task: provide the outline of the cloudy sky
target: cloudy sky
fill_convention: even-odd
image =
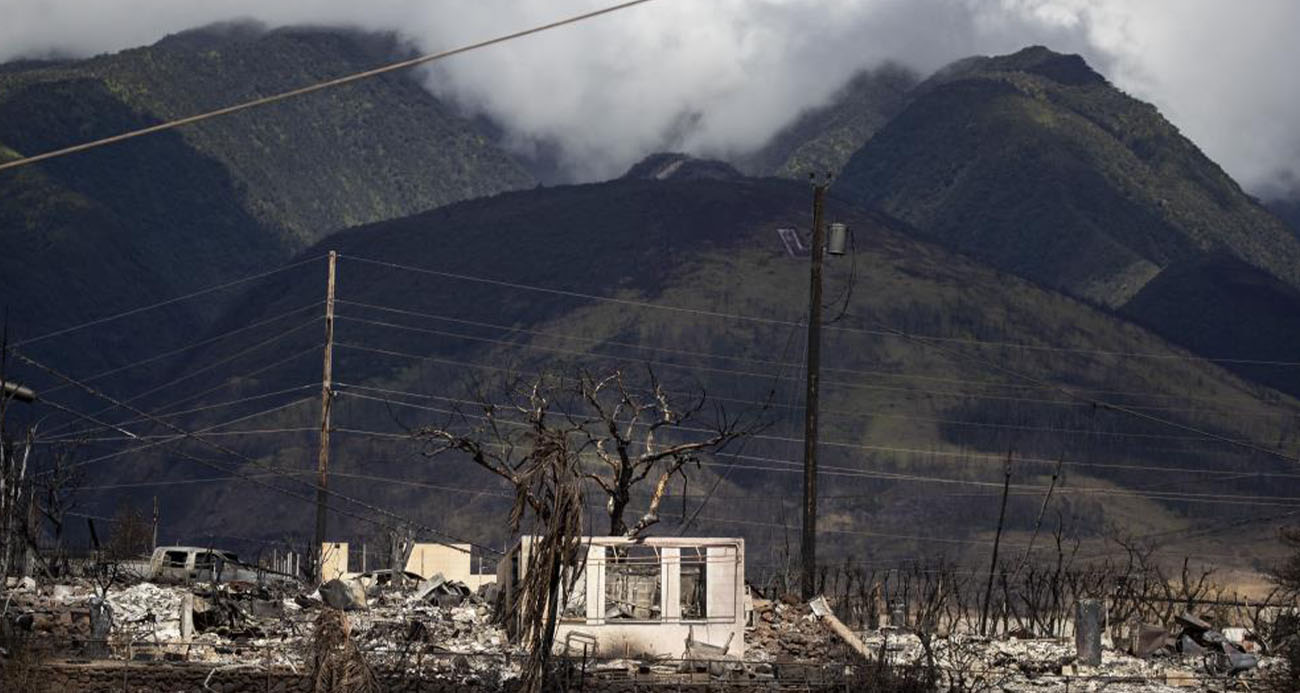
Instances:
[[[1300,191],[1300,94],[1293,71],[1300,62],[1300,0],[723,0],[658,0],[614,15],[451,59],[426,70],[425,78],[434,91],[496,118],[522,143],[537,139],[559,142],[570,165],[585,179],[612,176],[664,142],[686,118],[695,124],[677,147],[702,154],[751,150],[805,108],[822,103],[855,71],[891,59],[926,73],[965,55],[1006,53],[1033,43],[1080,54],[1128,93],[1150,101],[1250,190],[1268,196]],[[86,55],[150,43],[168,33],[216,21],[250,18],[270,24],[344,24],[398,32],[425,51],[444,49],[609,4],[614,0],[319,0],[277,3],[253,0],[0,0],[0,60],[25,56]]]

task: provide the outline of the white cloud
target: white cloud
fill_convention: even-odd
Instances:
[[[822,102],[856,70],[893,58],[925,72],[967,55],[1009,52],[1034,42],[1082,55],[1120,87],[1151,102],[1248,188],[1265,190],[1300,167],[1300,95],[1289,72],[1300,60],[1300,3],[1288,0],[1230,3],[1214,0],[687,0],[660,0],[610,16],[447,60],[426,71],[431,89],[498,119],[516,138],[558,141],[570,166],[584,179],[614,175],[651,150],[670,145],[704,154],[753,148],[802,109]],[[443,49],[601,6],[609,0],[387,0],[359,3],[336,0],[301,0],[297,2],[161,0],[0,0],[0,59],[53,53],[83,55],[149,43],[166,34],[210,22],[248,17],[271,24],[344,24],[398,32],[426,51]]]

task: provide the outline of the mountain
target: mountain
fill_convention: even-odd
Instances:
[[[909,92],[920,80],[914,72],[897,64],[886,64],[874,69],[861,71],[841,87],[826,104],[805,111],[795,121],[783,128],[761,149],[740,159],[739,167],[752,175],[767,175],[803,179],[812,174],[837,173],[855,152],[906,105]]]
[[[1121,312],[1141,324],[1157,327],[1165,337],[1213,357],[1240,356],[1265,359],[1286,347],[1263,336],[1244,342],[1205,336],[1191,296],[1166,295],[1158,301],[1152,297],[1184,282],[1187,268],[1231,259],[1237,261],[1229,271],[1235,277],[1256,273],[1247,283],[1260,286],[1279,281],[1292,289],[1300,286],[1300,241],[1152,107],[1119,91],[1078,57],[1034,46],[1008,56],[966,59],[946,68],[916,88],[908,106],[854,155],[835,184],[835,192],[861,205],[876,206],[907,221],[945,244],[1010,272]],[[1300,393],[1300,379],[1276,370],[1266,382]],[[1187,319],[1175,321],[1161,308],[1182,301]],[[1228,300],[1212,309],[1225,314],[1252,305]]]
[[[726,180],[743,178],[742,174],[731,165],[720,161],[698,159],[682,153],[661,153],[650,155],[630,168],[624,175],[624,179],[663,180],[694,180],[711,179]]]
[[[1266,206],[1270,211],[1289,225],[1293,233],[1300,237],[1300,197],[1291,197],[1289,198],[1276,199],[1266,202]]]
[[[761,417],[769,427],[740,448],[695,470],[685,490],[675,482],[665,510],[665,533],[722,477],[694,532],[747,536],[755,565],[778,560],[784,532],[796,526],[803,379],[800,373],[808,264],[788,254],[777,229],[809,227],[807,184],[779,179],[628,177],[604,183],[513,192],[340,232],[301,253],[310,274],[282,273],[260,281],[214,327],[215,343],[155,371],[159,382],[192,375],[185,385],[140,400],[161,412],[199,411],[177,420],[192,428],[216,427],[220,442],[290,474],[311,475],[315,462],[321,324],[289,335],[275,319],[323,296],[325,251],[338,250],[333,489],[455,535],[489,543],[504,540],[502,486],[461,458],[425,458],[408,432],[474,408],[475,393],[502,374],[524,374],[566,362],[598,370],[619,365],[636,374],[649,365],[673,393],[704,389],[713,405]],[[904,222],[831,198],[827,216],[853,228],[856,253],[829,261],[823,383],[824,519],[830,556],[889,557],[959,547],[906,538],[919,535],[983,541],[993,529],[1003,456],[1015,450],[1015,483],[1009,513],[1012,534],[1030,532],[1057,459],[1067,464],[1055,507],[1066,532],[1095,538],[1113,524],[1144,533],[1191,527],[1237,512],[1188,493],[1286,494],[1293,485],[1285,462],[1177,428],[1189,425],[1269,449],[1295,450],[1297,402],[1242,380],[1109,313],[989,268],[926,240]],[[239,463],[194,443],[158,455],[142,454],[107,471],[117,484],[214,477],[161,489],[170,542],[242,537],[270,539],[310,528],[309,505],[231,481],[174,452]],[[363,537],[372,529],[339,513],[330,519],[336,535]],[[1091,404],[1090,397],[1175,424]],[[1223,547],[1252,562],[1249,541]],[[651,171],[676,157],[656,157],[637,168]],[[1086,394],[1083,401],[1063,395],[1058,386]]]
[[[533,185],[533,179],[504,152],[420,85],[416,76],[406,73],[384,76],[0,174],[0,301],[7,307],[11,334],[22,339],[277,265],[303,247],[340,228],[406,215],[455,201]],[[393,37],[324,29],[265,30],[237,23],[172,35],[151,46],[85,60],[15,63],[0,71],[0,159],[35,154],[372,68],[408,54]],[[220,301],[207,300],[202,306],[178,305],[171,320],[141,323],[124,338],[133,345],[170,346],[220,311]],[[63,350],[86,367],[110,365],[90,340]]]

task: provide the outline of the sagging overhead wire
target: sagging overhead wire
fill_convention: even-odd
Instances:
[[[540,33],[647,3],[653,0],[630,0],[618,4],[444,51],[420,56],[338,78],[317,83],[233,105],[96,140],[6,162],[0,164],[0,171],[24,166],[187,125],[265,105],[378,76],[387,73],[410,68],[531,35]]]
[[[130,309],[111,315],[74,325],[13,343],[9,348],[15,348],[31,344],[146,312],[270,276],[307,264],[321,260],[325,256],[314,256],[273,269],[244,277],[151,304]]]
[[[254,352],[263,347],[276,342],[322,320],[322,317],[317,316],[268,338],[204,366],[190,370],[171,380],[130,396],[121,401],[126,404],[134,403],[149,395],[162,391]],[[191,401],[211,392],[226,387],[230,382],[224,381],[218,385],[156,407],[143,416],[156,416],[165,413],[168,408]],[[313,346],[263,366],[252,373],[262,372],[311,352],[319,351],[319,346]],[[47,432],[47,436],[62,432],[71,424],[63,424]],[[112,404],[97,411],[95,415],[101,415],[115,409]]]
[[[498,345],[530,351],[554,353],[568,356],[616,358],[621,356],[510,340],[366,319],[336,314],[338,320],[384,328]],[[1068,399],[1046,399],[1019,395],[956,391],[945,391],[827,379],[821,381],[829,387],[903,392],[909,394],[956,398],[981,399],[1071,407],[1091,406]],[[910,374],[835,368],[827,368],[822,370],[861,376],[922,380],[996,388],[1013,388],[1027,390],[1054,390],[1042,385],[1021,385]],[[1273,417],[1290,416],[1286,413],[1227,407],[1178,407],[1148,404],[1128,405],[1141,410],[1205,414],[1229,413],[1255,417]],[[689,364],[653,359],[643,359],[647,363],[660,367],[684,370],[710,372],[758,379],[773,378],[771,373]],[[731,357],[677,349],[654,347],[641,347],[650,350],[725,361],[732,360],[747,361],[773,366],[782,369],[800,364],[744,357]],[[1117,396],[1219,401],[1215,398],[1085,389],[1080,392],[1107,393]],[[630,347],[630,343],[582,337],[570,337],[575,340]],[[798,381],[799,377],[778,375],[777,380]],[[347,348],[364,349],[363,345],[345,344]],[[557,337],[554,333],[539,333]]]
[[[338,258],[438,277],[593,301],[704,317],[782,326],[799,325],[798,321],[697,308],[607,296],[572,290],[551,288],[514,281],[494,279],[461,273],[419,267],[340,253]],[[924,336],[930,341],[1012,349],[1165,360],[1179,360],[1293,367],[1300,367],[1300,361],[1286,361],[1228,357],[1206,357],[1188,353],[1149,353],[1039,345],[960,337],[936,336]],[[824,330],[895,338],[903,338],[898,330],[827,325]]]
[[[1112,463],[1016,456],[1017,462],[1046,465],[1142,471],[1171,472],[1217,476],[1237,476],[1244,472],[1229,470]],[[825,446],[845,449],[905,454],[917,456],[944,457],[970,461],[1002,462],[1004,456],[999,454],[956,451],[931,450],[893,446],[860,444],[843,441],[822,441]],[[422,410],[434,413],[475,418],[479,417],[449,408],[428,406],[356,393],[351,390],[377,389],[339,382],[337,386],[341,396]],[[389,390],[380,390],[413,398],[430,399],[448,402],[450,406],[478,406],[478,402],[462,399],[432,395],[418,395]],[[410,440],[410,434],[386,433],[339,428],[340,432],[377,435]],[[1263,478],[1300,478],[1300,472],[1249,472]],[[753,438],[778,442],[799,442],[801,438],[754,433]],[[800,464],[769,458],[739,455],[734,453],[718,453],[721,457],[732,456],[741,458],[795,465]],[[688,433],[708,433],[706,429],[683,426],[676,429]],[[505,425],[524,425],[517,422],[501,421]],[[864,471],[854,467],[843,467],[847,471]]]
[[[278,472],[275,468],[261,461],[203,437],[143,411],[73,378],[14,349],[10,349],[10,353],[27,364],[59,379],[73,384],[93,396],[100,398],[137,415],[145,417],[187,439],[192,440],[267,471]],[[388,517],[402,524],[419,529],[463,543],[479,546],[459,539],[442,531],[393,512],[312,482],[291,479],[315,491],[348,502],[375,514]],[[282,493],[288,492],[271,484],[261,484]],[[495,548],[480,546],[480,548],[497,553]],[[457,550],[463,550],[453,546]]]
[[[1080,401],[1076,399],[1051,399],[933,390],[897,386],[850,382],[822,379],[822,383],[827,387],[867,390],[899,392],[915,396],[940,397],[959,399],[1005,401],[1026,404],[1040,404],[1061,407],[1082,408],[1091,406],[1092,400]],[[472,367],[487,370],[505,371],[510,369],[459,360],[379,348],[348,342],[336,342],[334,347],[345,349],[441,364]],[[720,373],[730,375],[765,380],[773,377],[770,373],[681,364],[670,362],[647,360],[651,364],[661,367]],[[1157,411],[1208,414],[1221,413],[1215,410],[1144,405],[1130,405],[1134,409]],[[529,345],[513,345],[523,348],[575,356],[593,356],[588,352]],[[1240,416],[1265,417],[1278,417],[1286,415],[1279,412],[1248,412],[1235,412]],[[798,381],[794,376],[778,376],[780,380]]]
[[[287,317],[295,315],[320,305],[321,301],[313,301],[312,303],[262,319],[235,329],[228,330],[200,340],[116,367],[87,376],[78,378],[84,382],[91,382],[180,354],[199,347],[221,341],[235,335],[273,323]],[[73,387],[66,382],[46,389],[45,392],[53,392]]]
[[[738,355],[727,355],[670,347],[654,346],[631,342],[555,332],[467,319],[375,304],[336,299],[338,305],[481,328],[500,330],[509,335],[520,334],[619,348],[633,349],[713,360],[751,363],[779,368],[802,367],[803,364]],[[919,380],[997,388],[1027,390],[1041,390],[1040,386],[984,380],[975,380],[888,371],[842,368],[826,366],[823,371],[854,375],[911,380]],[[545,349],[545,347],[451,331],[437,330],[339,314],[335,318],[378,326],[511,345],[532,349]],[[1222,397],[1165,394],[1092,388],[1080,388],[1098,394],[1165,399],[1224,401]]]

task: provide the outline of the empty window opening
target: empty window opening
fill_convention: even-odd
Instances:
[[[164,566],[170,568],[186,568],[188,553],[184,551],[167,551],[164,555]]]
[[[659,620],[662,615],[662,570],[659,553],[655,548],[647,546],[630,546],[626,547],[607,547],[606,552],[605,577],[605,618],[612,620]]]
[[[585,620],[587,615],[587,575],[584,568],[573,583],[562,603],[561,618],[568,620]]]
[[[498,561],[497,557],[489,554],[481,547],[474,545],[470,547],[470,574],[475,575],[496,575],[498,568]]]
[[[707,599],[706,595],[707,577],[707,549],[700,547],[682,547],[680,551],[680,598],[681,618],[686,619],[705,619],[707,615]]]

